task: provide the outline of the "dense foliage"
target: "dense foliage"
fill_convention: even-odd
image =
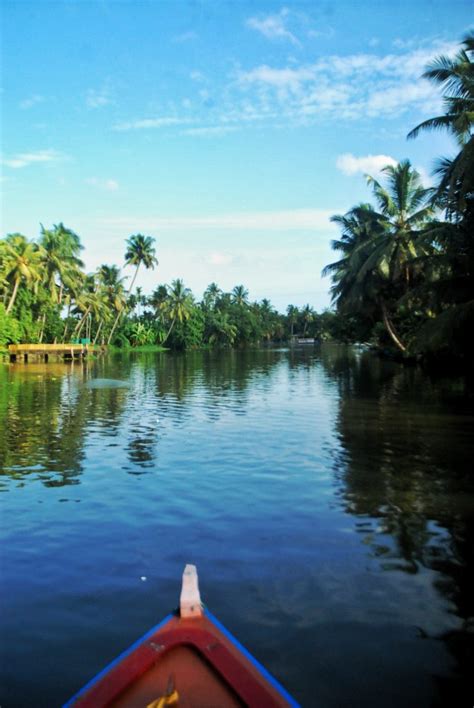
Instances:
[[[382,345],[391,346],[406,355],[421,355],[433,359],[442,359],[447,356],[472,362],[472,347],[469,334],[474,324],[474,67],[474,33],[469,33],[464,40],[461,49],[454,58],[440,56],[427,69],[423,76],[439,85],[443,91],[445,114],[420,123],[407,137],[414,138],[422,131],[440,129],[449,131],[456,139],[458,152],[453,159],[440,159],[435,174],[438,182],[434,189],[424,189],[419,176],[408,160],[382,170],[383,178],[380,182],[367,175],[367,180],[373,191],[376,204],[359,204],[345,214],[332,217],[341,229],[341,238],[333,243],[334,249],[340,252],[341,258],[323,270],[332,277],[332,296],[338,312],[359,316],[359,325]]]
[[[289,304],[285,315],[277,312],[268,299],[250,303],[246,287],[237,284],[231,292],[222,292],[216,283],[210,283],[199,302],[179,278],[169,285],[158,284],[149,297],[144,295],[140,286],[133,290],[140,268],[153,269],[157,264],[154,238],[136,233],[127,240],[124,263],[135,268],[129,287],[118,266],[104,264],[94,273],[86,275],[81,257],[82,247],[79,236],[61,223],[42,231],[35,241],[15,232],[0,240],[0,346],[17,342],[66,342],[84,339],[97,343],[131,346],[163,345],[177,350],[207,346],[239,346],[297,338],[336,339],[346,341],[369,341],[397,350],[404,355],[455,356],[466,361],[472,360],[469,333],[474,323],[474,133],[474,33],[469,33],[455,58],[438,57],[423,75],[440,86],[444,96],[445,113],[422,123],[408,134],[412,139],[422,130],[447,129],[456,139],[458,152],[452,159],[442,158],[436,170],[438,185],[427,190],[408,160],[382,170],[381,181],[367,176],[376,204],[360,204],[332,219],[341,229],[341,236],[332,245],[342,256],[323,270],[332,278],[332,294],[336,310],[317,314],[309,304],[301,308]]]
[[[179,278],[170,285],[159,284],[149,296],[144,295],[141,286],[133,290],[139,268],[154,268],[157,263],[153,238],[137,234],[126,241],[125,264],[136,266],[130,286],[126,287],[126,279],[116,265],[102,265],[95,273],[85,274],[80,256],[82,248],[78,235],[60,223],[48,230],[42,227],[38,240],[30,241],[22,234],[10,234],[0,241],[0,345],[19,342],[66,342],[87,339],[93,343],[132,346],[161,345],[177,349],[186,349],[207,346],[242,346],[264,342],[287,340],[293,337],[327,339],[341,336],[341,318],[330,312],[317,314],[309,304],[301,308],[290,305],[286,315],[277,312],[268,299],[250,303],[247,289],[242,285],[235,286],[231,292],[223,292],[216,283],[210,283],[199,302]],[[352,318],[346,318],[350,331]]]

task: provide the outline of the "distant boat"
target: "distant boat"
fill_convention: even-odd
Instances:
[[[293,344],[315,344],[317,340],[314,338],[298,337],[294,336],[291,340],[292,345]]]
[[[106,706],[117,708],[164,708],[168,706],[229,708],[239,706],[254,708],[280,708],[298,705],[278,682],[228,631],[211,613],[202,606],[199,593],[196,566],[186,565],[183,576],[179,611],[168,616],[110,664],[65,704],[64,708],[102,708]]]

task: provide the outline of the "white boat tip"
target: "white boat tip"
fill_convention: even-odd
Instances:
[[[184,570],[182,580],[182,586],[180,598],[180,616],[183,618],[202,617],[202,605],[199,591],[197,569],[195,565],[191,564],[187,564]]]

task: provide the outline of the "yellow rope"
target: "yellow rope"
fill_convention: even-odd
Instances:
[[[176,689],[170,694],[164,696],[153,701],[145,708],[164,708],[167,706],[173,706],[178,705],[179,695]]]

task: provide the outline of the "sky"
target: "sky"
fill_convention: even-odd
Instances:
[[[420,77],[427,63],[440,54],[454,54],[466,32],[474,26],[471,1],[441,0],[324,0],[285,2],[210,0],[33,0],[1,0],[1,236],[17,231],[36,239],[41,229],[61,222],[79,234],[84,245],[83,259],[89,272],[103,263],[123,265],[126,239],[139,232],[155,238],[159,266],[141,273],[137,282],[147,291],[181,277],[198,298],[212,280],[225,290],[244,283],[252,300],[270,299],[277,309],[309,303],[319,311],[330,305],[329,280],[321,277],[321,268],[338,257],[329,244],[339,234],[330,217],[372,197],[363,175],[380,176],[381,167],[408,158],[429,186],[436,157],[453,154],[456,148],[448,135],[428,133],[407,142],[406,135],[419,122],[442,112],[439,89]]]

